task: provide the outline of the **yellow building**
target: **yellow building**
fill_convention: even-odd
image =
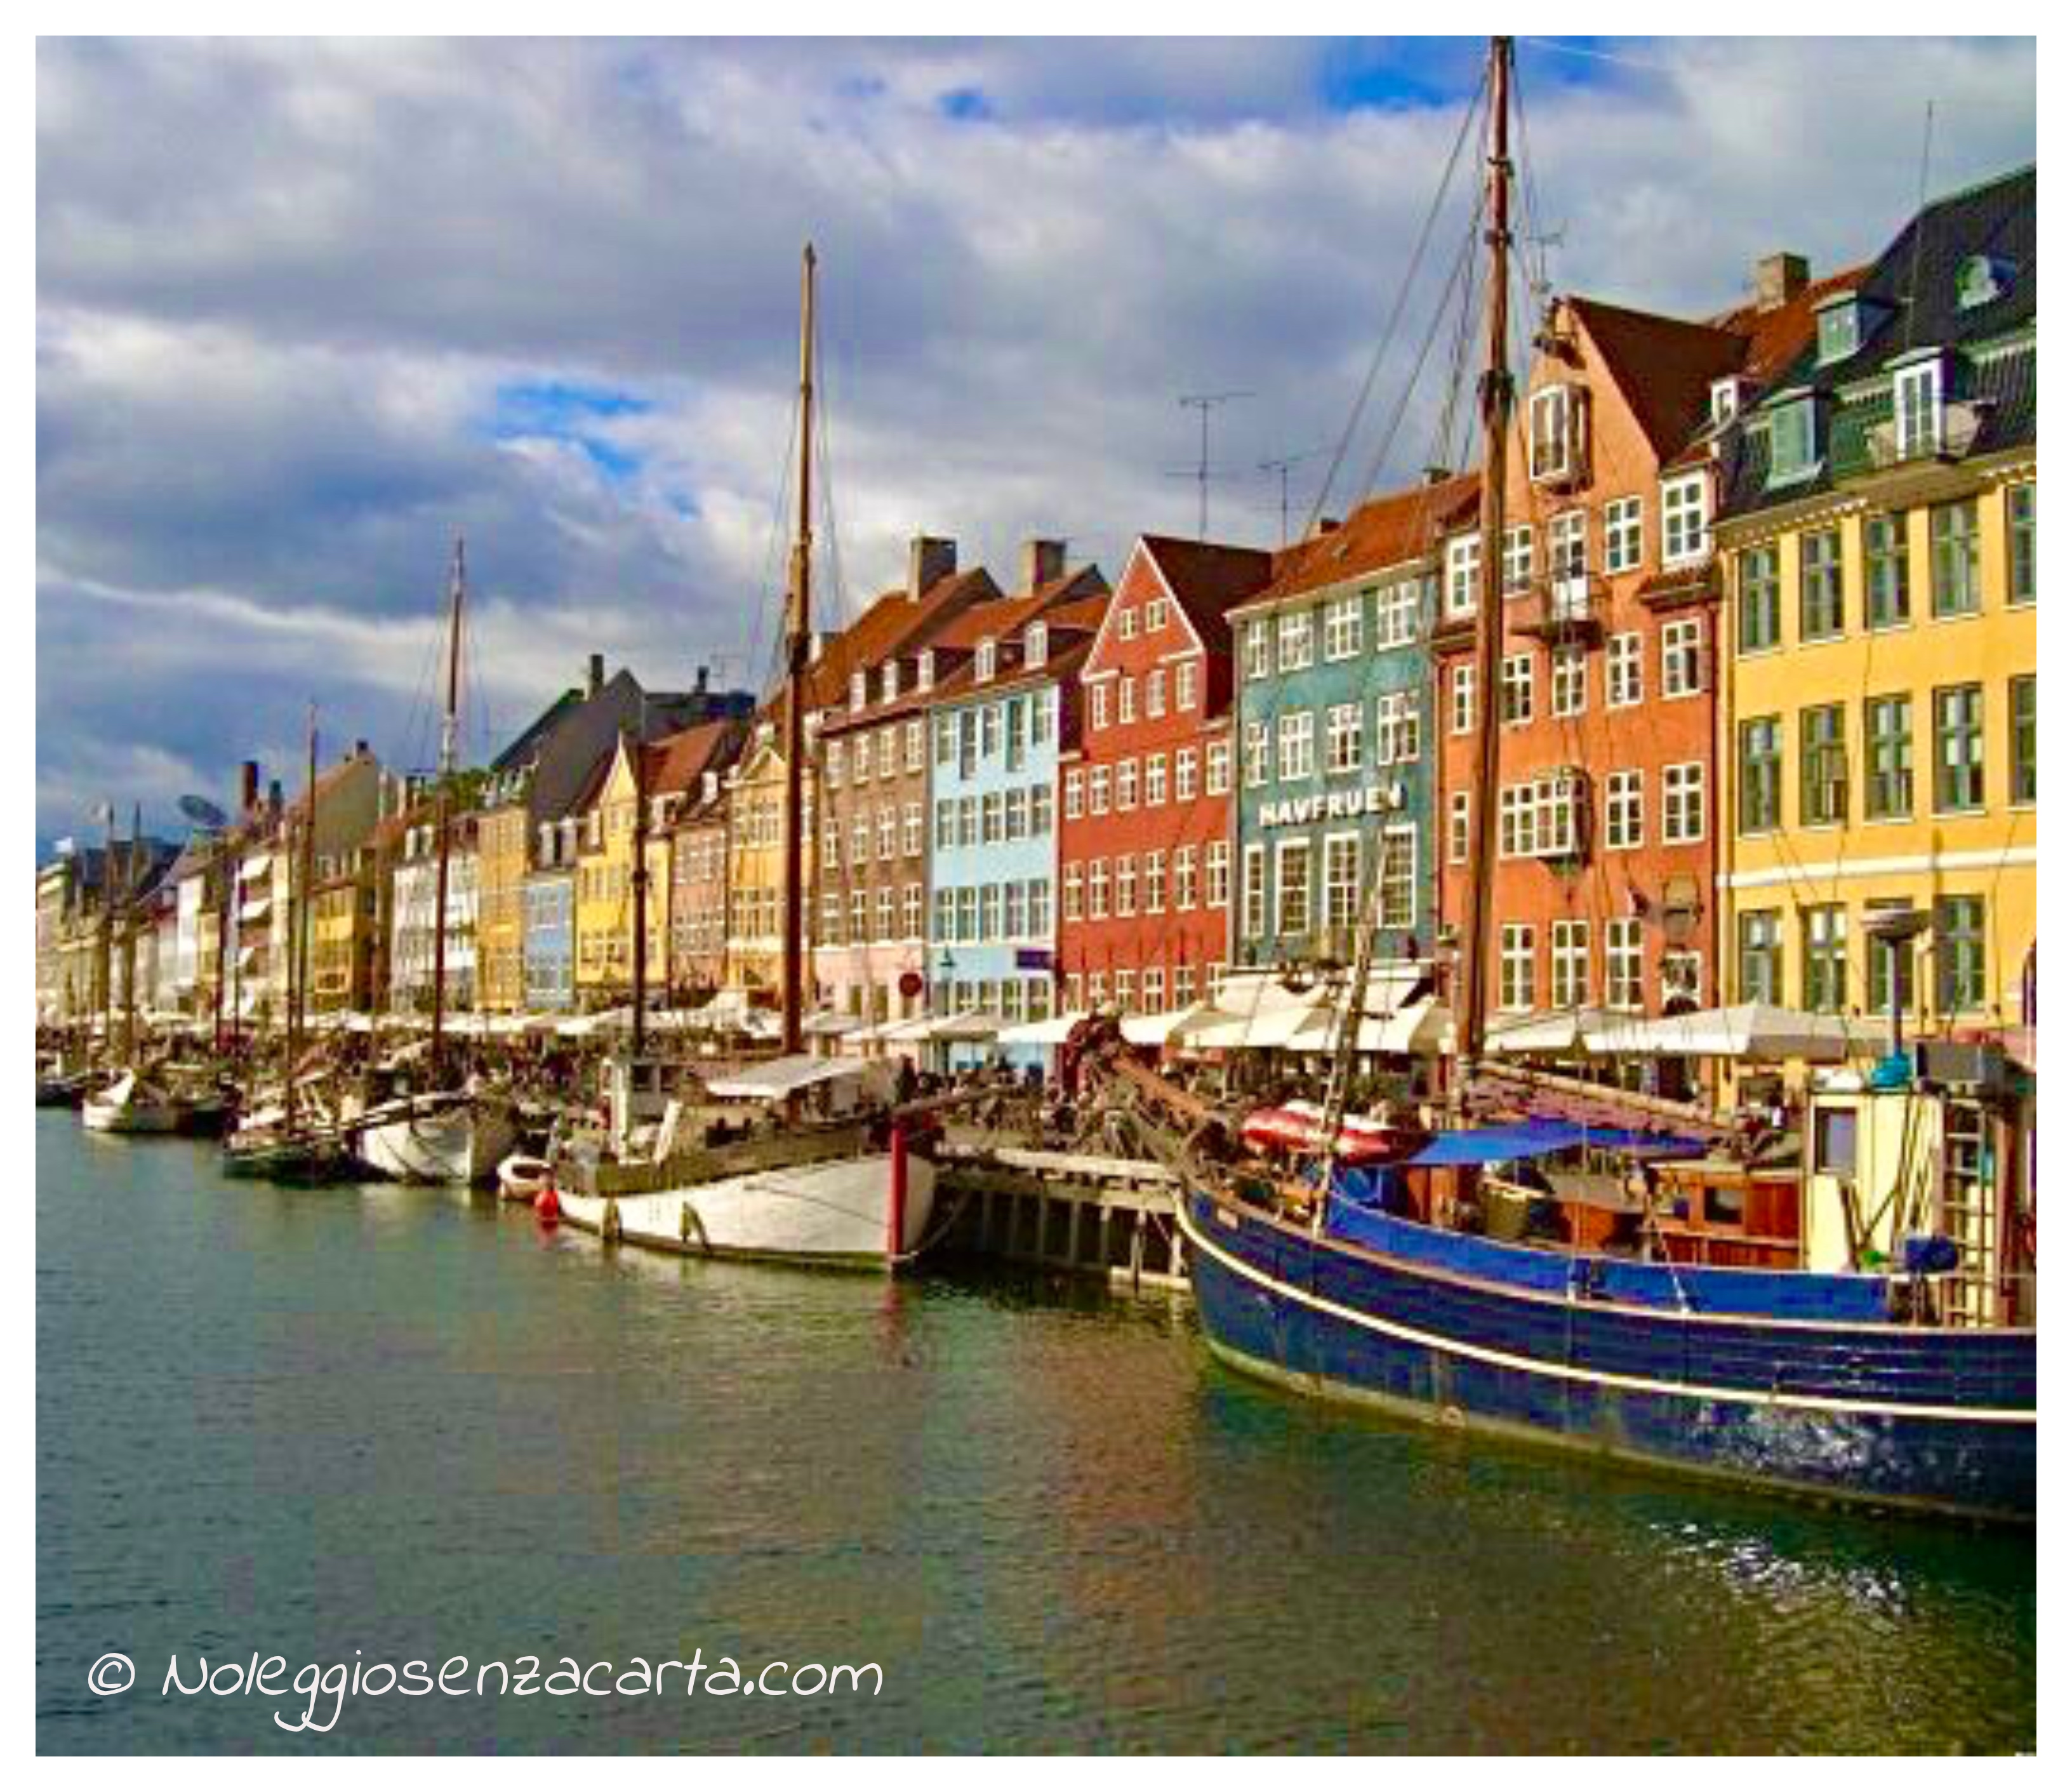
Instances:
[[[521,781],[513,779],[513,790],[493,791],[500,800],[485,807],[480,821],[478,974],[482,1008],[491,1013],[515,1013],[524,1006],[525,982],[523,951],[524,927],[524,882],[528,870],[528,811]]]
[[[635,765],[624,736],[592,791],[579,806],[581,844],[577,861],[575,912],[575,986],[577,1006],[591,1009],[610,1007],[631,995],[631,980],[632,868],[636,787]]]
[[[1905,232],[1858,286],[1820,305],[1815,342],[1722,436],[1719,545],[1729,571],[1718,761],[1732,795],[1719,904],[1726,999],[1883,1015],[1897,991],[1913,1031],[1996,1031],[2023,1025],[2036,937],[2035,175],[2032,169],[1934,203]],[[1868,931],[1881,909],[1919,910],[1927,931],[1897,945]]]
[[[761,723],[742,761],[726,779],[731,824],[728,852],[730,906],[726,949],[727,987],[775,1001],[781,993],[783,980],[783,825],[786,766],[772,723]],[[816,862],[815,806],[809,783],[802,820],[802,878],[805,891],[812,890]],[[802,925],[806,933],[804,975],[811,979],[812,919],[810,902],[802,902]],[[815,1005],[809,987],[805,1005]]]
[[[352,1011],[371,1012],[373,1008],[377,910],[374,850],[369,846],[342,859],[320,863],[310,915],[310,987],[309,1006],[312,1012]]]

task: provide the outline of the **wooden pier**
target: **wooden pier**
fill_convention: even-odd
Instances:
[[[1174,1218],[1177,1180],[1161,1165],[1106,1157],[979,1143],[947,1143],[939,1149],[944,1194],[954,1206],[955,1218],[935,1248],[947,1254],[963,1253],[1103,1277],[1112,1287],[1134,1292],[1184,1291],[1189,1284],[1182,1237]]]

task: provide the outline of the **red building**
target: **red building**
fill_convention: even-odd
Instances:
[[[1145,536],[1133,549],[1082,672],[1084,721],[1077,750],[1060,761],[1059,966],[1067,1010],[1108,1005],[1128,1013],[1174,1009],[1208,993],[1230,961],[1234,672],[1228,612],[1269,582],[1274,560],[1267,552]]]
[[[1457,931],[1466,910],[1473,804],[1498,804],[1486,964],[1492,1026],[1527,1013],[1597,1007],[1654,1014],[1714,1001],[1719,983],[1711,947],[1723,793],[1715,743],[1719,583],[1712,545],[1711,434],[1733,414],[1745,380],[1812,328],[1803,269],[1765,265],[1755,303],[1709,323],[1691,323],[1572,297],[1556,301],[1544,320],[1507,458],[1498,790],[1477,789],[1474,615],[1481,582],[1479,538],[1471,523],[1446,540],[1433,654],[1441,768],[1437,824],[1443,920]]]

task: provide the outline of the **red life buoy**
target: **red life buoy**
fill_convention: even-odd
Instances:
[[[553,1224],[557,1223],[560,1210],[560,1203],[557,1191],[550,1185],[542,1190],[536,1198],[534,1204],[536,1216],[545,1223]]]

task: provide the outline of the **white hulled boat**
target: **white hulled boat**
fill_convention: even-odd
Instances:
[[[180,1102],[134,1071],[129,1071],[105,1090],[86,1098],[82,1107],[82,1120],[87,1130],[121,1134],[165,1134],[179,1130],[184,1116]]]

